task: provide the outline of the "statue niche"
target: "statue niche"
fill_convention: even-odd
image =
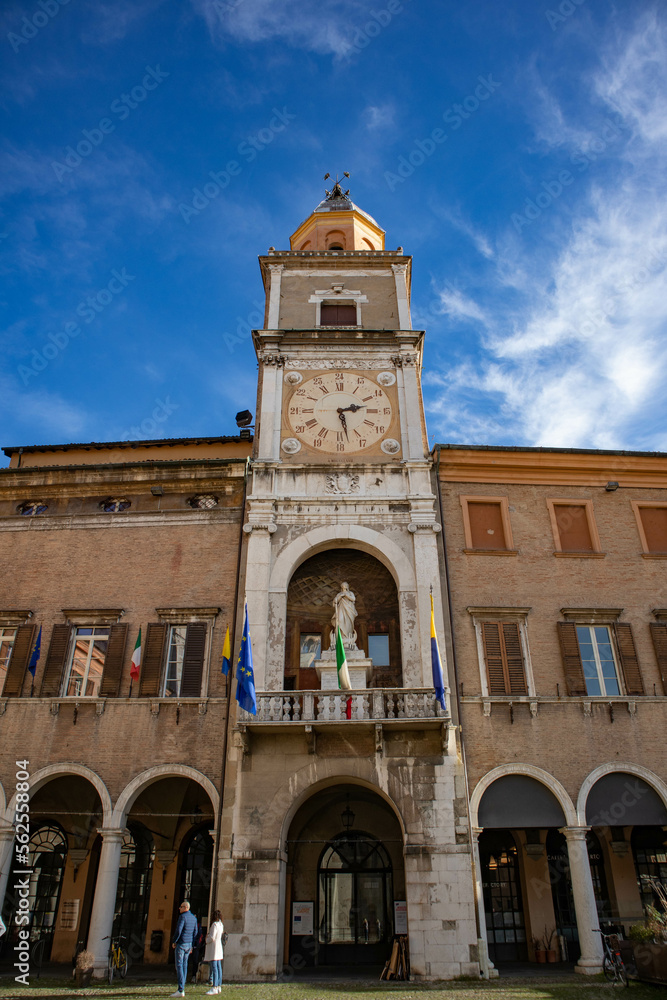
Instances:
[[[286,690],[319,690],[321,684],[314,664],[319,660],[335,660],[335,632],[337,615],[348,660],[352,661],[370,656],[368,643],[376,649],[379,641],[389,653],[385,658],[374,656],[370,687],[401,687],[402,680],[398,593],[394,579],[384,565],[372,556],[359,550],[338,548],[324,551],[308,559],[295,570],[288,588],[287,605],[284,686]]]

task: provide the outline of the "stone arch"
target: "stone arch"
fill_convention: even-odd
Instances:
[[[359,525],[333,525],[315,528],[301,535],[285,547],[276,559],[271,574],[269,590],[274,593],[286,593],[292,575],[298,566],[306,559],[333,546],[337,542],[348,542],[352,548],[357,548],[375,557],[389,570],[395,581],[399,592],[416,591],[416,582],[413,568],[406,554],[395,542],[375,530]]]
[[[490,771],[481,778],[475,787],[470,800],[470,809],[472,826],[478,826],[478,817],[479,807],[484,793],[496,780],[509,775],[522,775],[533,778],[546,786],[556,799],[562,808],[568,826],[578,826],[576,811],[569,794],[561,783],[545,770],[529,764],[519,763],[502,765]]]
[[[296,773],[290,782],[289,791],[292,798],[283,814],[280,836],[280,849],[285,850],[288,833],[292,822],[298,811],[307,800],[324,789],[343,783],[358,786],[376,794],[387,803],[396,817],[405,842],[407,835],[404,819],[396,803],[397,794],[393,795],[375,783],[370,775],[372,769],[370,762],[358,761],[356,767],[352,761],[343,763],[339,761],[331,763],[330,772],[325,778],[321,776],[322,766],[314,763]],[[271,803],[272,810],[277,802],[277,795]],[[282,789],[276,794],[281,795]]]
[[[268,690],[281,689],[284,668],[284,624],[286,620],[288,586],[294,572],[306,559],[333,547],[358,549],[372,556],[385,566],[395,581],[398,593],[403,679],[404,686],[419,686],[423,683],[417,605],[417,588],[414,570],[407,555],[391,538],[365,526],[339,524],[318,527],[306,532],[288,544],[276,558],[272,568],[269,584],[269,602],[268,619],[280,624],[271,643],[266,644],[264,677],[257,665],[255,672],[261,686],[265,683]]]
[[[628,773],[645,781],[659,796],[667,810],[667,784],[653,772],[640,765],[627,762],[609,762],[599,766],[589,773],[582,783],[577,800],[576,808],[579,825],[586,825],[586,811],[588,795],[593,787],[600,778],[612,773]]]
[[[5,792],[2,783],[0,783],[0,816],[4,816],[6,812],[7,808],[7,804]]]
[[[129,813],[136,799],[147,786],[160,779],[171,777],[182,777],[194,781],[200,785],[208,795],[216,817],[219,809],[219,795],[215,787],[208,777],[201,772],[190,766],[177,764],[153,766],[141,772],[132,779],[121,792],[114,809],[111,825],[117,828],[123,828]]]
[[[332,244],[340,245],[345,251],[346,245],[345,233],[341,230],[332,230],[326,233],[325,238],[326,248],[329,249]]]
[[[64,762],[49,765],[33,773],[30,778],[30,792],[31,796],[52,779],[73,776],[78,776],[88,781],[95,789],[99,795],[103,810],[103,822],[105,826],[110,822],[113,810],[110,795],[104,782],[93,770],[81,764]],[[9,802],[6,813],[8,823],[13,819],[16,802],[14,794]]]
[[[362,243],[366,245],[366,247],[372,251],[376,250],[371,241],[366,238],[362,238]]]

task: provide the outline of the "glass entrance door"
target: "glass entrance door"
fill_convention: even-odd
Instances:
[[[347,833],[341,835],[328,844],[321,858],[318,872],[319,900],[318,905],[320,964],[382,964],[389,956],[393,935],[393,894],[391,862],[386,850],[380,842],[362,833]]]

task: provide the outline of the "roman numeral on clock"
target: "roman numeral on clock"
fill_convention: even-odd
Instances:
[[[317,421],[314,417],[312,419],[306,422],[306,426],[312,429],[313,427],[317,425]]]

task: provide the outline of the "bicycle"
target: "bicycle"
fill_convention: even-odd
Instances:
[[[609,934],[605,935],[601,929],[595,928],[594,930],[601,934],[604,954],[603,963],[603,973],[606,979],[614,984],[619,983],[629,988],[629,979],[627,971],[619,950],[618,939],[617,935],[613,934]]]
[[[122,947],[120,942],[125,939],[120,938],[116,944],[112,943],[109,950],[108,965],[108,981],[110,986],[113,982],[114,974],[118,975],[122,978],[125,978],[128,966],[128,958],[126,950]],[[109,939],[110,936],[106,936],[103,940]]]

